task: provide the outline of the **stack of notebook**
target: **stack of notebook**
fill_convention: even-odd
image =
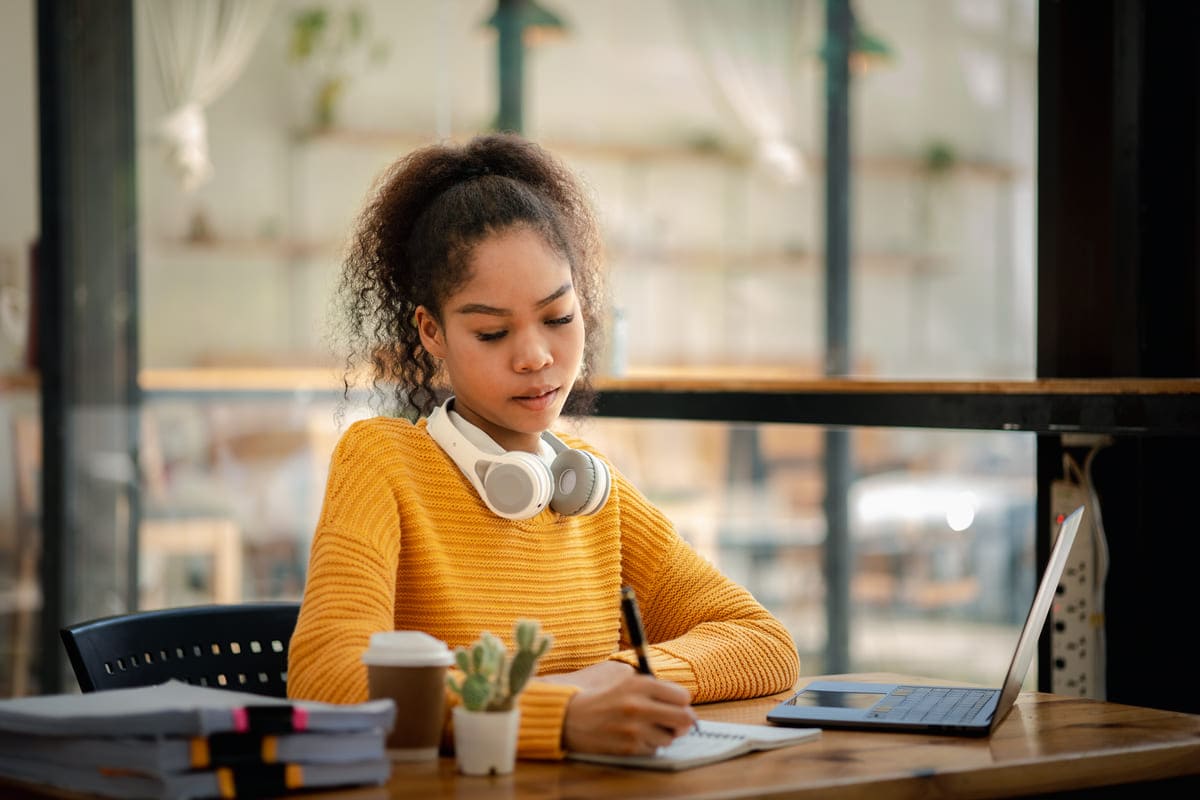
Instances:
[[[385,784],[391,772],[384,742],[395,721],[395,706],[391,700],[376,700],[350,706],[280,699],[171,681],[157,686],[0,700],[0,776],[66,789],[131,800],[191,800],[195,798],[240,798],[282,795],[296,789]]]

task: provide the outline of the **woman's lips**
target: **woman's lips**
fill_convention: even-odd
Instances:
[[[544,410],[552,405],[557,397],[558,389],[552,389],[545,392],[531,396],[520,396],[513,398],[517,403],[530,410],[539,411]]]

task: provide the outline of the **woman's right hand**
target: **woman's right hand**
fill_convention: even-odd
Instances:
[[[690,694],[681,686],[642,674],[632,673],[620,680],[602,686],[581,690],[568,702],[564,724],[564,747],[570,751],[632,755],[651,755],[658,747],[667,745],[694,726],[696,718],[690,706]]]

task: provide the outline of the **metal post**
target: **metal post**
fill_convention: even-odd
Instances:
[[[41,511],[43,604],[39,632],[39,692],[60,692],[65,678],[59,630],[66,623],[136,607],[138,492],[137,468],[138,430],[136,253],[137,242],[132,1],[42,0],[37,5],[41,231],[37,254],[38,367],[41,375],[43,450]]]
[[[499,105],[496,122],[496,130],[523,133],[524,56],[522,7],[525,0],[498,0],[498,6],[494,18],[498,36],[498,73]]]
[[[849,50],[854,25],[849,0],[827,0],[825,52],[826,86],[826,183],[825,187],[826,337],[825,372],[827,376],[846,376],[849,372],[849,261],[850,221]],[[826,484],[824,507],[826,521],[825,570],[827,585],[827,636],[825,673],[850,671],[849,649],[851,549],[849,539],[847,497],[851,473],[849,433],[845,430],[827,429],[824,438],[824,460]]]

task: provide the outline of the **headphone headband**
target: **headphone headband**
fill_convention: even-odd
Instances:
[[[449,414],[454,398],[450,397],[430,413],[427,420],[427,430],[432,438],[455,463],[493,513],[508,519],[530,519],[549,504],[555,512],[566,515],[585,515],[593,513],[605,504],[611,489],[611,479],[606,463],[590,453],[570,448],[549,431],[542,432],[541,437],[557,454],[549,467],[538,456],[522,451],[505,451],[495,443],[496,452],[485,453],[457,428]]]

